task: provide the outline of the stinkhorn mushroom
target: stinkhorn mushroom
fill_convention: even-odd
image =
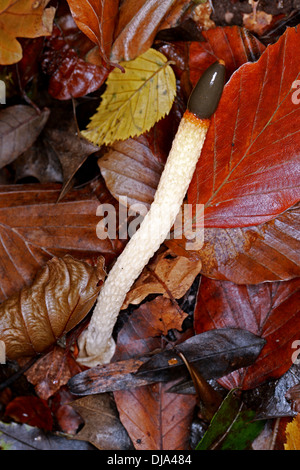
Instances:
[[[138,229],[131,238],[109,273],[101,290],[88,327],[79,338],[79,352],[78,361],[87,366],[91,367],[109,362],[114,354],[115,344],[112,335],[117,318],[127,293],[148,262],[166,238],[179,212],[191,180],[205,140],[210,123],[210,119],[217,107],[223,90],[225,75],[225,66],[223,61],[217,61],[208,68],[202,75],[190,96],[186,110],[182,118],[156,191],[153,203]]]

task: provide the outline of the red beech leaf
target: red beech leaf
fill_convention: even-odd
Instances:
[[[300,108],[293,100],[293,84],[299,75],[300,65],[300,57],[297,53],[300,35],[299,29],[289,28],[276,44],[268,47],[257,62],[244,64],[232,76],[226,86],[218,108],[215,114],[188,193],[189,204],[205,204],[205,227],[240,227],[260,224],[274,218],[300,200],[299,167],[300,139]]]
[[[264,45],[246,29],[235,26],[230,27],[218,27],[201,32],[205,40],[204,42],[191,42],[189,49],[189,68],[191,81],[194,87],[202,74],[215,60],[221,59],[225,61],[227,80],[232,74],[232,73],[245,63],[249,61],[253,62],[257,60],[265,49]]]
[[[229,327],[243,328],[265,339],[266,343],[255,363],[247,368],[238,370],[219,380],[222,385],[229,389],[239,387],[246,389],[254,388],[268,379],[281,377],[292,364],[292,344],[294,340],[299,339],[300,317],[300,278],[289,281],[265,283],[257,285],[240,286],[230,282],[211,280],[202,276],[194,314],[194,325],[196,333],[201,333],[208,330]]]
[[[68,254],[61,258],[52,258],[39,272],[30,286],[26,286],[19,292],[5,300],[0,306],[0,339],[5,343],[5,351],[7,358],[12,359],[34,355],[46,351],[56,340],[76,326],[87,314],[92,307],[100,291],[99,280],[104,279],[104,273],[84,262],[75,259]]]
[[[181,86],[189,96],[191,90],[191,85],[194,86],[204,71],[215,61],[221,59],[225,61],[226,65],[226,81],[242,65],[247,62],[252,62],[258,59],[266,47],[255,37],[244,28],[236,26],[230,27],[218,27],[201,32],[204,41],[198,41],[186,42],[180,41],[159,43],[159,50],[170,60],[174,63],[173,67],[177,77],[181,82]],[[188,80],[191,84],[188,90],[186,82],[187,74]]]
[[[79,190],[70,191],[61,202],[57,203],[61,190],[61,185],[51,184],[15,185],[2,186],[0,193],[0,302],[17,292],[32,281],[38,269],[42,267],[53,256],[62,256],[68,253],[76,258],[83,259],[96,259],[100,254],[104,256],[107,266],[111,263],[120,252],[124,244],[118,239],[112,240],[108,238],[101,240],[97,237],[96,228],[100,220],[96,213],[100,204],[112,204],[118,210],[116,202],[108,192],[102,181],[97,180]]]
[[[239,228],[206,228],[204,232],[204,245],[198,253],[202,263],[201,273],[208,277],[220,280],[228,280],[240,284],[257,284],[267,281],[287,280],[300,276],[300,243],[299,239],[300,223],[300,205],[297,204],[271,221],[256,226]]]
[[[17,422],[21,423],[25,423],[31,426],[35,426],[42,429],[46,431],[51,431],[53,427],[53,420],[51,411],[46,401],[34,396],[18,396],[11,401],[7,406],[5,412],[5,416],[8,416],[12,418]]]

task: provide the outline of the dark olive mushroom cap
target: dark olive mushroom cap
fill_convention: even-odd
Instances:
[[[201,119],[209,119],[216,110],[223,91],[225,80],[225,66],[223,61],[216,61],[203,73],[193,90],[188,101],[187,109]]]

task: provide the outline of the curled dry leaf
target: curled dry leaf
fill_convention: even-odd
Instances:
[[[122,309],[127,308],[129,304],[138,304],[150,294],[163,294],[166,296],[172,296],[176,299],[181,299],[191,286],[201,269],[202,264],[200,259],[190,259],[184,256],[175,256],[170,249],[157,254],[144,269],[142,273],[126,296]]]
[[[112,60],[116,61],[123,60],[131,60],[135,58],[146,51],[152,44],[157,32],[161,29],[174,25],[189,3],[193,3],[189,0],[180,0],[180,2],[171,0],[163,0],[159,2],[155,0],[127,0],[121,4],[118,22],[115,33],[115,38],[111,53]]]
[[[96,90],[102,85],[108,76],[109,70],[103,66],[99,66],[86,62],[83,58],[79,57],[75,45],[68,43],[65,37],[57,26],[54,26],[52,35],[46,42],[41,62],[43,72],[50,77],[48,91],[53,98],[61,100],[67,100],[73,97],[77,98],[83,96]]]
[[[67,0],[74,19],[79,29],[92,41],[98,46],[100,56],[104,61],[108,63],[114,33],[114,29],[118,14],[118,10],[119,4],[118,0],[78,0]]]
[[[78,324],[89,311],[95,301],[100,289],[98,283],[100,279],[104,279],[104,272],[83,262],[75,259],[68,254],[61,258],[52,258],[40,271],[31,285],[24,287],[21,291],[9,298],[0,305],[0,338],[5,344],[7,358],[12,359],[36,354],[46,350],[60,337],[65,334]]]
[[[119,200],[120,196],[126,196],[128,205],[136,204],[140,204],[149,209],[154,197],[155,192],[162,172],[163,166],[150,149],[146,137],[143,135],[138,138],[115,142],[109,149],[110,150],[97,161],[107,186],[112,195]]]

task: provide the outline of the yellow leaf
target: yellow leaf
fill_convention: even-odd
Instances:
[[[22,37],[27,38],[32,38],[49,35],[51,34],[55,9],[54,7],[45,8],[49,0],[19,0],[15,1],[9,0],[0,0],[0,65],[9,65],[17,62],[22,59],[22,49],[20,43],[16,38]]]
[[[116,68],[111,72],[106,82],[107,88],[102,97],[102,102],[88,125],[86,130],[82,132],[83,136],[97,145],[109,144],[117,140],[122,140],[142,134],[150,128],[170,111],[176,92],[176,81],[174,73],[163,54],[153,49],[150,49],[132,61],[119,64],[126,70],[123,74],[120,69]]]
[[[286,431],[286,436],[287,440],[285,444],[284,445],[284,449],[287,450],[300,450],[300,414],[297,414],[293,421],[287,424]]]

